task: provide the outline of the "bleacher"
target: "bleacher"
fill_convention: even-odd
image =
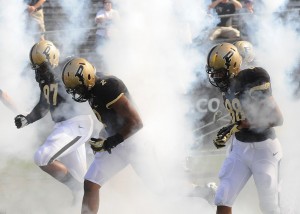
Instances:
[[[61,6],[59,0],[47,0],[44,4],[44,9],[46,32],[46,39],[53,40],[56,44],[60,44],[59,43],[58,39],[60,34],[64,34],[64,28],[65,24],[68,20],[68,16]],[[89,53],[93,50],[95,43],[95,39],[96,25],[94,21],[95,16],[98,10],[103,6],[101,0],[87,0],[85,4],[89,5],[88,8],[82,8],[89,11],[89,19],[87,24],[86,22],[84,28],[89,28],[88,32],[85,36],[85,39],[79,46],[76,54],[84,55]],[[222,38],[218,39],[217,43],[224,41],[232,42],[235,40],[246,40],[248,36],[244,34],[242,30],[243,23],[239,21],[241,20],[239,14],[238,16],[234,16],[233,21],[233,26],[242,31],[240,38],[228,39]],[[300,15],[300,0],[290,0],[287,6],[287,10],[291,10],[296,9]]]
[[[63,36],[67,34],[67,33],[72,33],[72,29],[70,32],[66,32],[64,28],[69,21],[69,14],[64,10],[60,4],[61,1],[57,0],[47,0],[44,4],[44,16],[46,29],[45,38],[52,41],[59,46],[61,46],[60,42],[58,38],[62,35]],[[95,39],[96,25],[94,21],[97,12],[102,6],[102,0],[87,0],[86,2],[87,8],[82,8],[82,10],[89,10],[88,21],[84,23],[82,28],[89,29],[85,37],[84,42],[83,40],[81,45],[80,43],[76,53],[77,54],[84,55],[90,52],[92,48],[94,48]]]
[[[300,0],[289,0],[288,7],[290,9],[300,9]]]

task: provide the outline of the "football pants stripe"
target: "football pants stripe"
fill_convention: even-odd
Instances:
[[[66,145],[60,150],[49,160],[48,164],[52,163],[57,157],[58,157],[65,151],[77,142],[82,136],[78,136],[75,138]]]

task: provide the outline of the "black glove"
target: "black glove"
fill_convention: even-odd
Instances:
[[[123,136],[119,134],[117,134],[112,136],[105,139],[101,139],[91,138],[89,142],[93,151],[96,152],[101,152],[106,151],[110,153],[111,153],[111,149],[115,147],[119,144],[123,142],[124,140]]]
[[[234,133],[238,132],[241,130],[237,127],[240,126],[236,123],[232,124],[231,124],[225,127],[221,128],[217,134],[216,138],[213,141],[213,142],[217,149],[224,147],[226,143]]]
[[[14,120],[15,120],[15,124],[18,129],[21,128],[22,128],[28,125],[29,123],[26,117],[26,116],[19,114],[21,115],[17,115]]]

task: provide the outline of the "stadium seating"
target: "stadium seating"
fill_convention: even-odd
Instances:
[[[44,9],[46,32],[46,38],[55,42],[59,46],[59,42],[57,38],[62,38],[57,35],[65,35],[64,27],[68,21],[68,15],[63,9],[60,4],[61,1],[57,0],[49,0],[44,3]],[[102,1],[98,0],[88,0],[86,5],[88,5],[86,9],[89,10],[89,19],[88,23],[84,23],[84,27],[90,29],[86,35],[84,40],[78,47],[77,53],[73,53],[76,54],[84,55],[93,51],[95,40],[96,25],[94,21],[95,16],[97,12],[102,5]],[[289,0],[287,7],[288,10],[292,9],[296,9],[300,12],[300,0]],[[243,25],[240,21],[240,17],[236,15],[233,19],[233,27],[237,28],[237,29],[241,30]],[[234,39],[227,39],[221,38],[216,41],[217,43],[225,41],[229,42],[233,42],[236,40],[247,39],[247,35],[245,35],[242,30],[241,37],[242,38]]]

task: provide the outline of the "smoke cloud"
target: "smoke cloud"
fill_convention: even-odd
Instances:
[[[212,45],[207,39],[208,34],[218,21],[215,13],[207,15],[207,7],[210,1],[200,1],[192,0],[188,2],[165,0],[166,1],[153,0],[149,2],[134,0],[124,1],[114,0],[114,8],[119,11],[121,18],[115,25],[116,30],[103,49],[102,55],[109,73],[117,76],[126,83],[143,120],[144,128],[131,139],[139,145],[141,165],[144,161],[149,167],[137,174],[132,167],[127,167],[109,181],[102,189],[101,195],[100,212],[105,213],[148,213],[214,213],[215,208],[211,207],[204,199],[197,197],[187,197],[193,187],[189,172],[185,171],[186,157],[196,151],[191,151],[192,146],[198,136],[194,136],[195,123],[201,118],[205,116],[205,112],[191,112],[197,102],[191,102],[190,92],[198,85],[208,86],[208,80],[205,72],[206,56]],[[273,94],[283,113],[285,121],[283,126],[275,129],[283,147],[284,157],[282,164],[282,198],[286,209],[296,212],[296,203],[299,175],[295,170],[299,162],[296,121],[300,102],[294,96],[298,86],[293,77],[299,71],[299,12],[282,13],[286,8],[287,0],[276,1],[264,0],[255,2],[255,13],[245,20],[248,39],[254,45],[258,65],[265,68],[271,76]],[[53,124],[49,116],[29,126],[19,130],[15,128],[13,120],[15,114],[0,104],[1,151],[0,172],[3,178],[0,182],[0,210],[9,213],[80,213],[80,205],[70,206],[71,196],[67,189],[34,165],[33,154],[49,133]],[[0,61],[3,69],[0,73],[0,88],[12,96],[23,114],[28,113],[38,100],[39,89],[34,77],[34,73],[28,66],[28,53],[34,42],[34,36],[27,31],[24,16],[25,5],[16,0],[0,2],[0,27],[1,37],[0,44],[2,48]],[[87,36],[88,28],[93,25],[88,15],[91,4],[84,1],[59,1],[62,8],[68,16],[60,32],[52,32],[45,37],[56,42],[63,55],[78,55],[78,49]],[[254,185],[251,180],[238,198],[234,207],[234,213],[260,213]],[[207,173],[204,169],[213,171],[212,180],[218,183],[217,174],[225,152],[218,156],[200,157],[199,171],[197,180],[205,182]],[[144,179],[154,175],[161,179],[157,185]],[[203,87],[206,94],[211,94],[209,87]]]

